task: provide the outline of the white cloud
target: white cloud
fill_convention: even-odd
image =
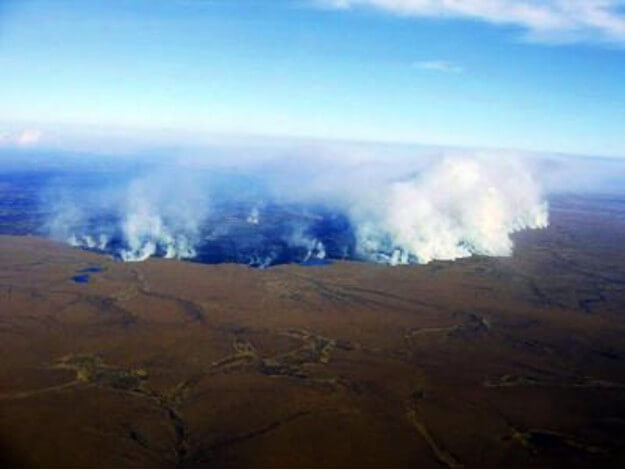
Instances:
[[[465,69],[461,66],[448,61],[442,60],[430,60],[428,61],[419,61],[412,64],[413,68],[438,72],[451,73],[462,73]]]
[[[38,143],[42,136],[42,132],[35,130],[24,130],[16,135],[15,138],[16,143],[21,146],[24,146]]]
[[[38,143],[41,139],[43,135],[41,131],[30,129],[20,131],[4,133],[0,133],[0,145],[13,146],[21,146],[19,147],[34,145]]]
[[[335,8],[348,9],[355,7],[371,7],[406,16],[464,18],[505,25],[515,25],[525,30],[529,39],[551,42],[567,42],[586,41],[620,43],[625,43],[625,0],[320,0],[324,5]]]

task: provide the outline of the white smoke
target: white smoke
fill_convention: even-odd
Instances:
[[[85,224],[84,222],[86,218],[84,212],[65,195],[53,195],[54,201],[50,208],[51,216],[47,219],[45,228],[48,234],[54,239],[64,241],[73,246],[81,246],[82,238],[82,234],[77,233]]]
[[[90,249],[103,251],[106,250],[108,243],[108,236],[105,234],[100,234],[96,237],[86,234],[79,234],[72,233],[66,240],[69,245],[76,247],[84,247]]]
[[[195,246],[199,239],[201,226],[204,220],[207,209],[206,195],[202,191],[197,182],[177,174],[173,177],[167,174],[161,173],[138,179],[132,182],[127,193],[126,204],[122,209],[124,214],[121,224],[121,233],[126,246],[119,254],[124,261],[141,261],[158,254],[166,258],[193,258],[196,254]]]
[[[509,256],[514,246],[509,234],[522,229],[542,228],[548,226],[548,208],[532,175],[518,160],[501,160],[460,157],[446,157],[436,164],[420,172],[417,176],[379,186],[375,195],[353,203],[349,209],[349,215],[356,229],[357,249],[361,255],[374,261],[392,264],[425,263],[435,260],[451,260],[476,254],[494,256]]]
[[[69,204],[63,199],[62,209],[49,225],[50,233],[78,246],[115,252],[123,261],[140,261],[152,256],[171,258],[194,258],[201,245],[220,242],[242,228],[234,222],[229,208],[246,207],[243,219],[248,225],[244,243],[229,245],[242,248],[242,259],[261,267],[290,260],[280,246],[287,245],[305,261],[353,257],[393,265],[456,259],[473,255],[510,256],[513,250],[511,234],[519,230],[542,228],[548,226],[548,206],[528,161],[506,154],[440,151],[412,156],[405,149],[388,159],[381,148],[359,153],[340,148],[327,151],[314,147],[300,153],[298,162],[290,155],[279,155],[272,161],[263,160],[227,174],[207,158],[201,166],[197,160],[170,165],[99,196],[100,202],[97,211],[112,214],[106,225],[94,223],[87,208]],[[340,236],[327,238],[327,226],[332,224],[342,219],[346,226]],[[208,190],[216,209],[208,223]],[[255,193],[249,188],[263,188]]]
[[[73,198],[64,193],[52,207],[52,215],[46,223],[47,232],[55,239],[63,240],[73,246],[103,251],[111,249],[124,261],[142,261],[154,255],[170,258],[193,258],[196,254],[196,246],[200,238],[200,232],[208,211],[206,192],[198,180],[179,168],[154,171],[143,177],[138,177],[120,188],[99,190],[94,196],[83,198],[75,194]]]
[[[306,254],[304,255],[303,262],[306,262],[312,259],[322,260],[326,258],[326,250],[322,241],[315,237],[313,237],[306,233],[306,226],[302,225],[298,225],[293,228],[291,232],[285,240],[290,246],[302,248],[306,249]]]

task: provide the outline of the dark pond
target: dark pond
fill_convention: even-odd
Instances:
[[[82,283],[80,284],[88,283],[90,280],[90,276],[87,274],[83,274],[81,275],[77,275],[72,277],[72,280],[77,283]]]

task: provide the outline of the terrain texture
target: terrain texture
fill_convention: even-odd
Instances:
[[[128,264],[35,237],[0,236],[0,457],[2,465],[59,467],[330,466],[399,467],[550,466],[625,466],[625,249],[625,204],[617,200],[567,197],[553,202],[551,226],[546,230],[518,233],[514,256],[507,258],[478,257],[418,266],[389,267],[367,263],[338,262],[325,266],[280,265],[263,271],[232,264],[209,265],[160,259]]]

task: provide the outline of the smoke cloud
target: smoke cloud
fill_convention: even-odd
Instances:
[[[130,184],[121,216],[121,235],[124,248],[119,252],[123,261],[141,261],[158,254],[166,258],[194,258],[197,253],[195,247],[199,240],[201,226],[207,214],[208,200],[196,181],[183,178],[182,182],[179,175],[172,175],[175,181],[168,181],[167,175],[152,175],[134,181]]]
[[[53,202],[46,228],[48,235],[74,245],[109,253],[123,261],[141,261],[153,256],[213,262],[234,261],[261,267],[283,262],[320,263],[328,259],[358,259],[393,265],[456,259],[473,255],[509,256],[514,248],[510,234],[520,230],[544,228],[548,225],[548,206],[530,163],[516,157],[472,152],[441,152],[410,157],[404,155],[386,158],[366,152],[350,158],[336,158],[344,149],[330,151],[312,147],[297,151],[299,161],[286,151],[275,157],[233,168],[213,160],[193,158],[166,165],[154,165],[113,183],[95,184],[80,194],[71,190],[45,199]]]
[[[390,183],[381,188],[376,201],[365,205],[355,203],[350,211],[350,217],[355,222],[358,252],[368,259],[391,264],[426,263],[436,259],[451,260],[472,255],[509,256],[512,252],[511,234],[519,230],[542,228],[548,226],[548,208],[533,177],[518,161],[486,162],[465,157],[448,157],[414,177]]]
[[[152,256],[183,259],[195,257],[203,222],[209,211],[209,202],[200,182],[187,171],[175,167],[174,171],[154,170],[145,175],[115,182],[112,186],[98,179],[89,182],[96,187],[68,188],[65,184],[61,191],[46,193],[45,201],[53,200],[45,230],[52,238],[65,241],[71,245],[111,253],[124,261],[142,261]],[[101,179],[107,181],[104,174]]]

